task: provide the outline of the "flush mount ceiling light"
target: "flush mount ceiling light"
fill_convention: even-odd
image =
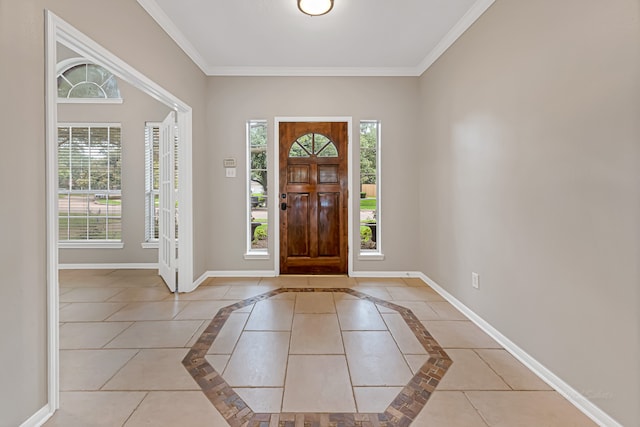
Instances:
[[[300,11],[310,16],[318,16],[323,15],[327,13],[332,10],[333,6],[333,0],[297,0],[298,7]]]

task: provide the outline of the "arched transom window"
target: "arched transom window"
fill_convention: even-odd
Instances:
[[[58,85],[58,99],[120,100],[120,93],[116,77],[111,72],[99,65],[87,62],[81,62],[73,61],[71,65],[64,68],[58,75],[57,83]]]
[[[289,152],[289,157],[338,157],[338,152],[334,143],[324,135],[315,133],[309,133],[302,136],[293,143]]]

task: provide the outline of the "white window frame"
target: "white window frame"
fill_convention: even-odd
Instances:
[[[79,98],[57,97],[57,103],[80,104],[122,104],[123,101],[122,97],[116,98]],[[56,66],[57,78],[62,77],[66,79],[63,75],[66,71],[76,66],[84,64],[92,64],[97,65],[85,58],[77,57],[75,58],[71,58],[60,61]],[[115,75],[112,75],[111,79],[116,79]]]
[[[380,120],[360,120],[358,127],[358,132],[359,138],[361,133],[361,127],[363,123],[377,123],[376,165],[376,228],[377,232],[376,239],[376,249],[362,249],[360,243],[360,220],[357,221],[357,227],[356,231],[357,241],[359,250],[358,255],[358,260],[366,260],[377,261],[384,260],[384,256],[382,248],[382,213],[381,168],[381,164],[382,158],[381,154],[382,148],[382,126]],[[358,166],[358,187],[360,187],[360,160],[361,156],[360,137],[358,144],[359,149],[358,156],[359,161]],[[358,193],[358,219],[360,216],[360,209],[359,190]]]
[[[246,174],[245,178],[246,182],[246,222],[247,226],[246,239],[246,251],[244,255],[244,259],[251,260],[261,260],[270,259],[269,248],[262,248],[258,249],[252,248],[251,222],[252,216],[252,208],[251,199],[252,195],[251,186],[251,137],[250,130],[252,123],[261,123],[266,127],[268,133],[268,121],[260,119],[254,119],[246,121]],[[267,194],[266,207],[266,211],[269,219],[270,215],[270,200],[271,196]],[[269,170],[269,162],[268,158],[269,150],[269,142],[267,138],[265,150],[267,157],[267,173]],[[271,240],[272,231],[273,227],[269,224],[267,242]],[[273,222],[268,219],[268,223]]]
[[[60,249],[120,249],[124,247],[124,241],[121,230],[120,239],[70,240],[60,240],[58,234],[58,245]],[[121,162],[122,160],[122,128],[121,123],[107,123],[93,122],[89,123],[67,122],[59,122],[56,127],[57,132],[61,128],[88,128],[88,129],[101,127],[114,128],[120,128],[121,132],[120,148]],[[58,190],[58,194],[69,194],[74,190],[64,191]],[[93,190],[81,190],[88,195],[97,191]],[[121,194],[120,195],[122,201],[122,189],[114,192]],[[122,225],[122,211],[119,217]],[[101,192],[105,192],[105,190],[98,190]],[[58,172],[58,165],[56,169]],[[122,176],[120,178],[122,183]],[[113,190],[106,190],[111,192]],[[120,172],[122,173],[122,167]]]

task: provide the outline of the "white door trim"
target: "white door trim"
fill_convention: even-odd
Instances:
[[[58,42],[70,48],[89,60],[108,69],[115,75],[177,112],[177,124],[180,143],[178,149],[178,166],[180,173],[180,189],[178,199],[180,210],[180,239],[178,243],[179,258],[178,263],[178,291],[189,291],[194,289],[193,270],[193,227],[192,162],[192,111],[191,107],[62,19],[47,9],[46,14],[46,37],[45,60],[46,68],[45,95],[46,113],[45,117],[46,163],[47,266],[48,348],[48,401],[50,410],[55,411],[59,406],[59,335],[58,331],[59,313],[58,294],[59,290],[58,277],[58,251],[57,172],[57,104],[56,63]]]
[[[274,188],[277,189],[276,195],[279,196],[279,126],[281,122],[346,122],[348,131],[348,196],[348,240],[347,244],[348,256],[348,273],[350,277],[353,272],[354,253],[353,248],[353,201],[352,197],[353,177],[353,160],[352,125],[353,120],[351,116],[338,116],[324,117],[320,116],[308,117],[288,117],[275,117],[273,134],[274,143],[271,152],[273,162]],[[274,243],[274,269],[276,277],[280,275],[280,233],[279,212],[280,202],[279,197],[271,203],[269,216],[274,219],[269,227],[274,229],[270,237]]]

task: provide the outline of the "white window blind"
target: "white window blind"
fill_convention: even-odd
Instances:
[[[59,225],[59,240],[73,242],[122,241],[121,227],[122,223],[121,172],[121,129],[119,125],[63,125],[58,127]]]

